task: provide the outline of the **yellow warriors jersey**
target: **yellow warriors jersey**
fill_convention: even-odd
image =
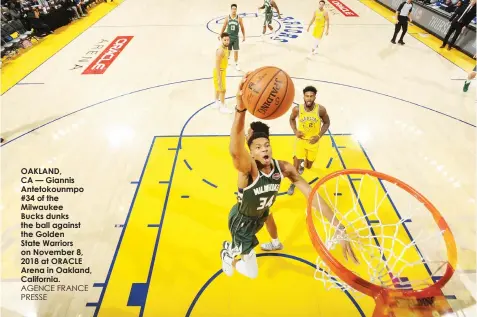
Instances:
[[[319,105],[315,104],[313,109],[311,111],[307,111],[303,103],[299,105],[298,123],[297,130],[304,133],[304,139],[308,140],[315,136],[319,135],[321,128],[321,119],[319,115]]]
[[[226,69],[228,65],[229,51],[227,47],[222,47],[224,51],[224,54],[220,62],[220,68],[221,70],[225,70]]]
[[[318,8],[315,13],[315,18],[314,25],[313,36],[316,38],[320,38],[322,37],[325,25],[325,10],[321,11]]]

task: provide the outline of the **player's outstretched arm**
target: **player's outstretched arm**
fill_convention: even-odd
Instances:
[[[298,172],[293,165],[288,162],[284,161],[279,161],[281,171],[285,177],[289,178],[294,185],[300,190],[307,200],[312,190],[311,186],[301,177]],[[337,228],[343,232],[345,232],[345,228],[334,215],[333,211],[328,205],[322,197],[317,193],[313,200],[313,207],[321,212],[334,227]],[[345,240],[341,240],[340,242],[342,246],[343,254],[346,260],[349,256],[355,263],[359,263],[353,250],[349,242]]]
[[[242,89],[245,81],[248,75],[248,72],[242,80],[239,86],[236,96],[237,102],[235,115],[234,120],[231,131],[230,138],[230,145],[229,149],[233,160],[234,167],[239,171],[243,173],[248,173],[251,171],[253,162],[251,156],[245,148],[245,133],[244,129],[245,117],[247,110],[242,100]]]

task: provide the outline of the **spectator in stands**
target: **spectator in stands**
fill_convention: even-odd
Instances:
[[[40,18],[40,14],[39,11],[38,6],[34,6],[33,8],[32,6],[33,11],[28,13],[29,22],[34,30],[36,35],[40,36],[38,37],[43,37],[49,34],[53,33],[48,25],[43,22]]]
[[[12,20],[19,20],[21,18],[21,14],[19,10],[17,10],[14,3],[10,3],[9,6],[9,11],[12,18]]]
[[[454,35],[448,46],[448,50],[452,49],[458,37],[461,33],[476,16],[476,5],[475,7],[476,0],[471,0],[468,5],[460,5],[456,10],[451,16],[449,20],[452,22],[450,27],[446,35],[440,48],[444,48],[446,46],[451,35],[454,33]]]
[[[87,8],[86,5],[83,0],[74,0],[76,6],[80,12],[83,17],[86,16],[87,12]]]

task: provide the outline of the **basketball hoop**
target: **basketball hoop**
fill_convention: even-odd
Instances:
[[[374,298],[376,303],[373,317],[396,316],[436,317],[452,311],[442,293],[442,288],[451,278],[457,265],[457,253],[456,244],[452,233],[444,218],[428,199],[410,186],[391,176],[371,170],[349,169],[332,173],[317,181],[309,196],[306,216],[308,232],[318,255],[315,277],[330,288],[339,288],[360,293]],[[389,189],[384,187],[383,181],[388,183],[399,191],[397,196],[412,200],[408,206],[410,210],[430,218],[424,225],[419,222],[420,227],[425,227],[413,238],[407,228],[406,223],[411,221],[410,217],[401,218],[389,194]],[[346,227],[346,234],[331,224],[319,210],[313,210],[312,203],[317,191],[323,192],[322,197],[329,205],[334,212],[334,217]],[[417,244],[430,240],[433,245],[437,245],[437,237],[442,238],[443,246],[447,251],[438,254],[447,254],[446,259],[438,261],[430,261],[419,249]],[[350,263],[332,254],[336,245],[344,241],[350,243],[361,263],[352,270]],[[434,222],[439,227],[436,234],[422,233]],[[350,194],[344,200],[340,198],[348,188]],[[374,183],[374,192],[368,194],[365,189],[372,188]],[[329,194],[330,189],[335,191],[332,199]],[[417,206],[412,209],[413,201]],[[433,271],[429,265],[434,265]]]

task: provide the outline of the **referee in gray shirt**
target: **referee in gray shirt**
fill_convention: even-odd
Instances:
[[[413,8],[412,0],[406,0],[406,2],[401,3],[397,9],[396,14],[396,22],[394,35],[391,41],[394,44],[396,44],[396,38],[401,28],[401,26],[403,30],[399,41],[399,44],[404,45],[403,39],[405,34],[406,34],[408,26],[408,21],[412,23],[412,20],[410,16]]]

